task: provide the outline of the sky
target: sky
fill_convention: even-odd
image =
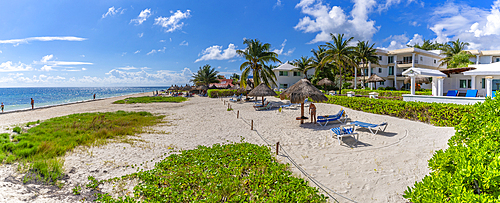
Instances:
[[[284,63],[305,56],[312,56],[311,50],[331,40],[330,33],[340,33],[354,38],[354,42],[367,40],[378,48],[392,50],[420,43],[425,39],[442,43],[458,39],[470,43],[469,49],[500,50],[500,0],[474,0],[452,1],[415,0],[264,0],[175,1],[169,0],[156,1],[142,0],[97,0],[75,1],[43,0],[0,1],[0,87],[77,87],[126,86],[167,86],[175,84],[182,85],[188,83],[192,76],[201,67],[208,64],[224,75],[241,74],[240,65],[245,61],[235,51],[244,48],[243,39],[256,39],[271,45],[271,50],[278,53],[278,59]]]

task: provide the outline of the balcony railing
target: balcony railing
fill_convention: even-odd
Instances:
[[[410,64],[413,62],[409,61],[397,61],[397,64]],[[417,64],[418,64],[418,60],[415,60],[414,63]]]

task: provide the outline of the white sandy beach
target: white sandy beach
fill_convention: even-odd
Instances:
[[[341,125],[337,123],[329,124],[325,127],[307,122],[302,125],[294,118],[300,116],[300,108],[278,112],[277,108],[267,111],[255,111],[250,103],[231,103],[233,111],[226,111],[227,107],[218,99],[194,97],[183,103],[121,104],[111,104],[116,100],[125,98],[130,96],[125,96],[96,101],[0,115],[0,126],[4,129],[18,124],[76,113],[89,112],[101,112],[122,110],[129,111],[146,111],[156,114],[165,115],[170,124],[161,124],[151,128],[157,133],[146,133],[139,135],[144,141],[132,145],[124,143],[113,143],[103,146],[76,150],[66,155],[64,168],[68,176],[62,189],[52,186],[43,186],[32,184],[23,185],[21,180],[22,174],[16,173],[16,165],[0,165],[0,202],[76,202],[84,196],[75,196],[70,191],[76,184],[85,185],[90,174],[100,180],[118,177],[135,172],[136,169],[125,166],[144,163],[144,169],[151,169],[164,153],[170,154],[173,149],[192,149],[199,145],[209,146],[216,143],[239,142],[243,137],[246,142],[258,144],[265,144],[258,134],[273,143],[278,142],[303,169],[317,180],[332,190],[357,202],[406,202],[402,195],[406,188],[429,173],[427,162],[435,150],[446,148],[447,140],[456,132],[450,127],[437,127],[422,123],[386,116],[345,109],[350,119],[373,123],[389,122],[385,132],[374,135],[362,129],[356,131],[360,134],[357,146],[352,138],[345,138],[341,145],[330,136],[329,129]],[[317,105],[317,115],[336,114],[342,106],[321,103]],[[124,183],[120,187],[104,186],[103,191],[125,194],[127,188],[131,189],[133,184]],[[281,101],[277,98],[267,97],[267,99],[276,102],[275,106],[287,101]],[[300,171],[291,165],[292,170],[296,176],[304,177]],[[340,202],[349,202],[338,195],[331,193]],[[289,162],[284,156],[277,156],[284,164]],[[254,131],[250,130],[249,122],[254,120]],[[236,113],[239,109],[240,119],[236,119]],[[149,92],[133,96],[151,95]]]

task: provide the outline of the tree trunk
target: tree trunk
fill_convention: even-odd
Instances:
[[[341,94],[342,90],[343,83],[342,82],[342,71],[343,69],[341,65],[340,69],[339,73],[340,71],[340,81],[339,90],[339,94]]]

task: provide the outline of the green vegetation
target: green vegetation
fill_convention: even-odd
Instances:
[[[402,97],[403,94],[411,94],[411,92],[409,91],[392,91],[382,90],[356,89],[345,89],[344,93],[351,91],[355,92],[356,95],[369,95],[369,93],[374,92],[380,93],[379,94],[379,96],[382,97]],[[430,95],[433,93],[430,91],[416,91],[415,94],[418,95]]]
[[[21,127],[17,126],[13,128],[13,132],[15,132],[19,134],[23,131],[22,130]]]
[[[25,182],[34,179],[55,183],[58,178],[62,175],[62,170],[63,160],[57,157],[64,156],[66,152],[71,150],[78,146],[90,146],[96,144],[103,144],[107,142],[107,139],[123,138],[127,135],[134,135],[142,132],[142,126],[150,126],[160,122],[163,116],[154,116],[147,112],[132,112],[116,111],[118,112],[100,113],[92,113],[74,114],[66,116],[49,119],[30,129],[26,132],[15,136],[10,141],[9,134],[0,134],[0,162],[4,161],[9,164],[14,161],[29,162],[31,170],[30,174],[25,176]]]
[[[107,202],[135,202],[139,199],[145,202],[326,202],[327,198],[323,195],[319,195],[317,189],[309,186],[305,180],[294,177],[288,169],[288,165],[278,163],[276,159],[272,156],[268,147],[245,143],[222,145],[216,144],[211,147],[200,146],[196,149],[184,151],[180,154],[173,154],[156,164],[154,169],[135,173],[121,178],[116,178],[108,181],[118,181],[122,179],[136,178],[140,180],[138,185],[134,187],[134,198],[127,196],[114,199],[108,194],[100,195],[96,201]],[[95,184],[99,184],[99,181],[91,180]]]
[[[208,91],[207,89],[208,97],[212,98],[223,97],[225,97],[232,96],[236,94],[237,90],[229,89],[209,89]]]
[[[500,120],[500,100],[498,97],[494,99],[487,98],[483,104],[478,103],[474,105],[477,110],[464,115],[460,124],[455,127],[456,131],[455,135],[448,140],[448,149],[437,151],[429,161],[429,166],[431,170],[430,174],[424,177],[422,181],[416,182],[412,188],[408,187],[403,196],[412,202],[499,202],[500,198],[500,136],[499,132]]]
[[[473,56],[470,52],[466,51],[461,51],[461,52],[452,56],[448,63],[447,69],[448,68],[457,68],[468,67],[469,64],[473,64],[473,62],[471,62],[469,58],[472,57],[476,56],[474,54]]]
[[[335,104],[356,110],[378,114],[391,116],[428,123],[438,126],[456,126],[461,122],[462,116],[476,112],[476,108],[471,105],[448,104],[436,103],[412,102],[408,102],[397,100],[373,99],[362,97],[331,96],[327,95],[328,100],[325,103]]]
[[[262,44],[258,39],[245,39],[243,43],[247,45],[246,49],[240,50],[236,50],[237,54],[245,58],[246,61],[240,66],[240,70],[243,71],[241,77],[242,78],[241,83],[242,87],[246,87],[247,83],[246,78],[248,78],[249,74],[253,72],[253,82],[255,87],[264,82],[267,86],[276,85],[276,76],[271,67],[266,64],[272,62],[282,62],[277,58],[278,54],[270,50],[271,46],[269,43]]]
[[[327,63],[334,63],[339,70],[341,76],[340,79],[340,84],[343,84],[342,79],[345,70],[351,67],[356,67],[358,66],[354,57],[355,51],[355,47],[349,45],[353,37],[347,38],[349,39],[344,39],[344,34],[337,34],[337,36],[331,33],[333,43],[326,42],[325,61]],[[342,91],[343,85],[339,89],[340,94]]]
[[[130,97],[123,100],[119,100],[112,103],[115,104],[126,104],[145,103],[164,102],[172,102],[179,103],[187,100],[187,98],[183,97],[162,97],[160,96],[156,97],[144,96],[142,97]]]
[[[210,65],[207,64],[202,67],[199,68],[198,72],[193,75],[191,80],[189,80],[197,85],[204,85],[208,87],[210,83],[219,83],[219,81],[217,78],[217,74],[220,73],[213,68],[212,69]]]

